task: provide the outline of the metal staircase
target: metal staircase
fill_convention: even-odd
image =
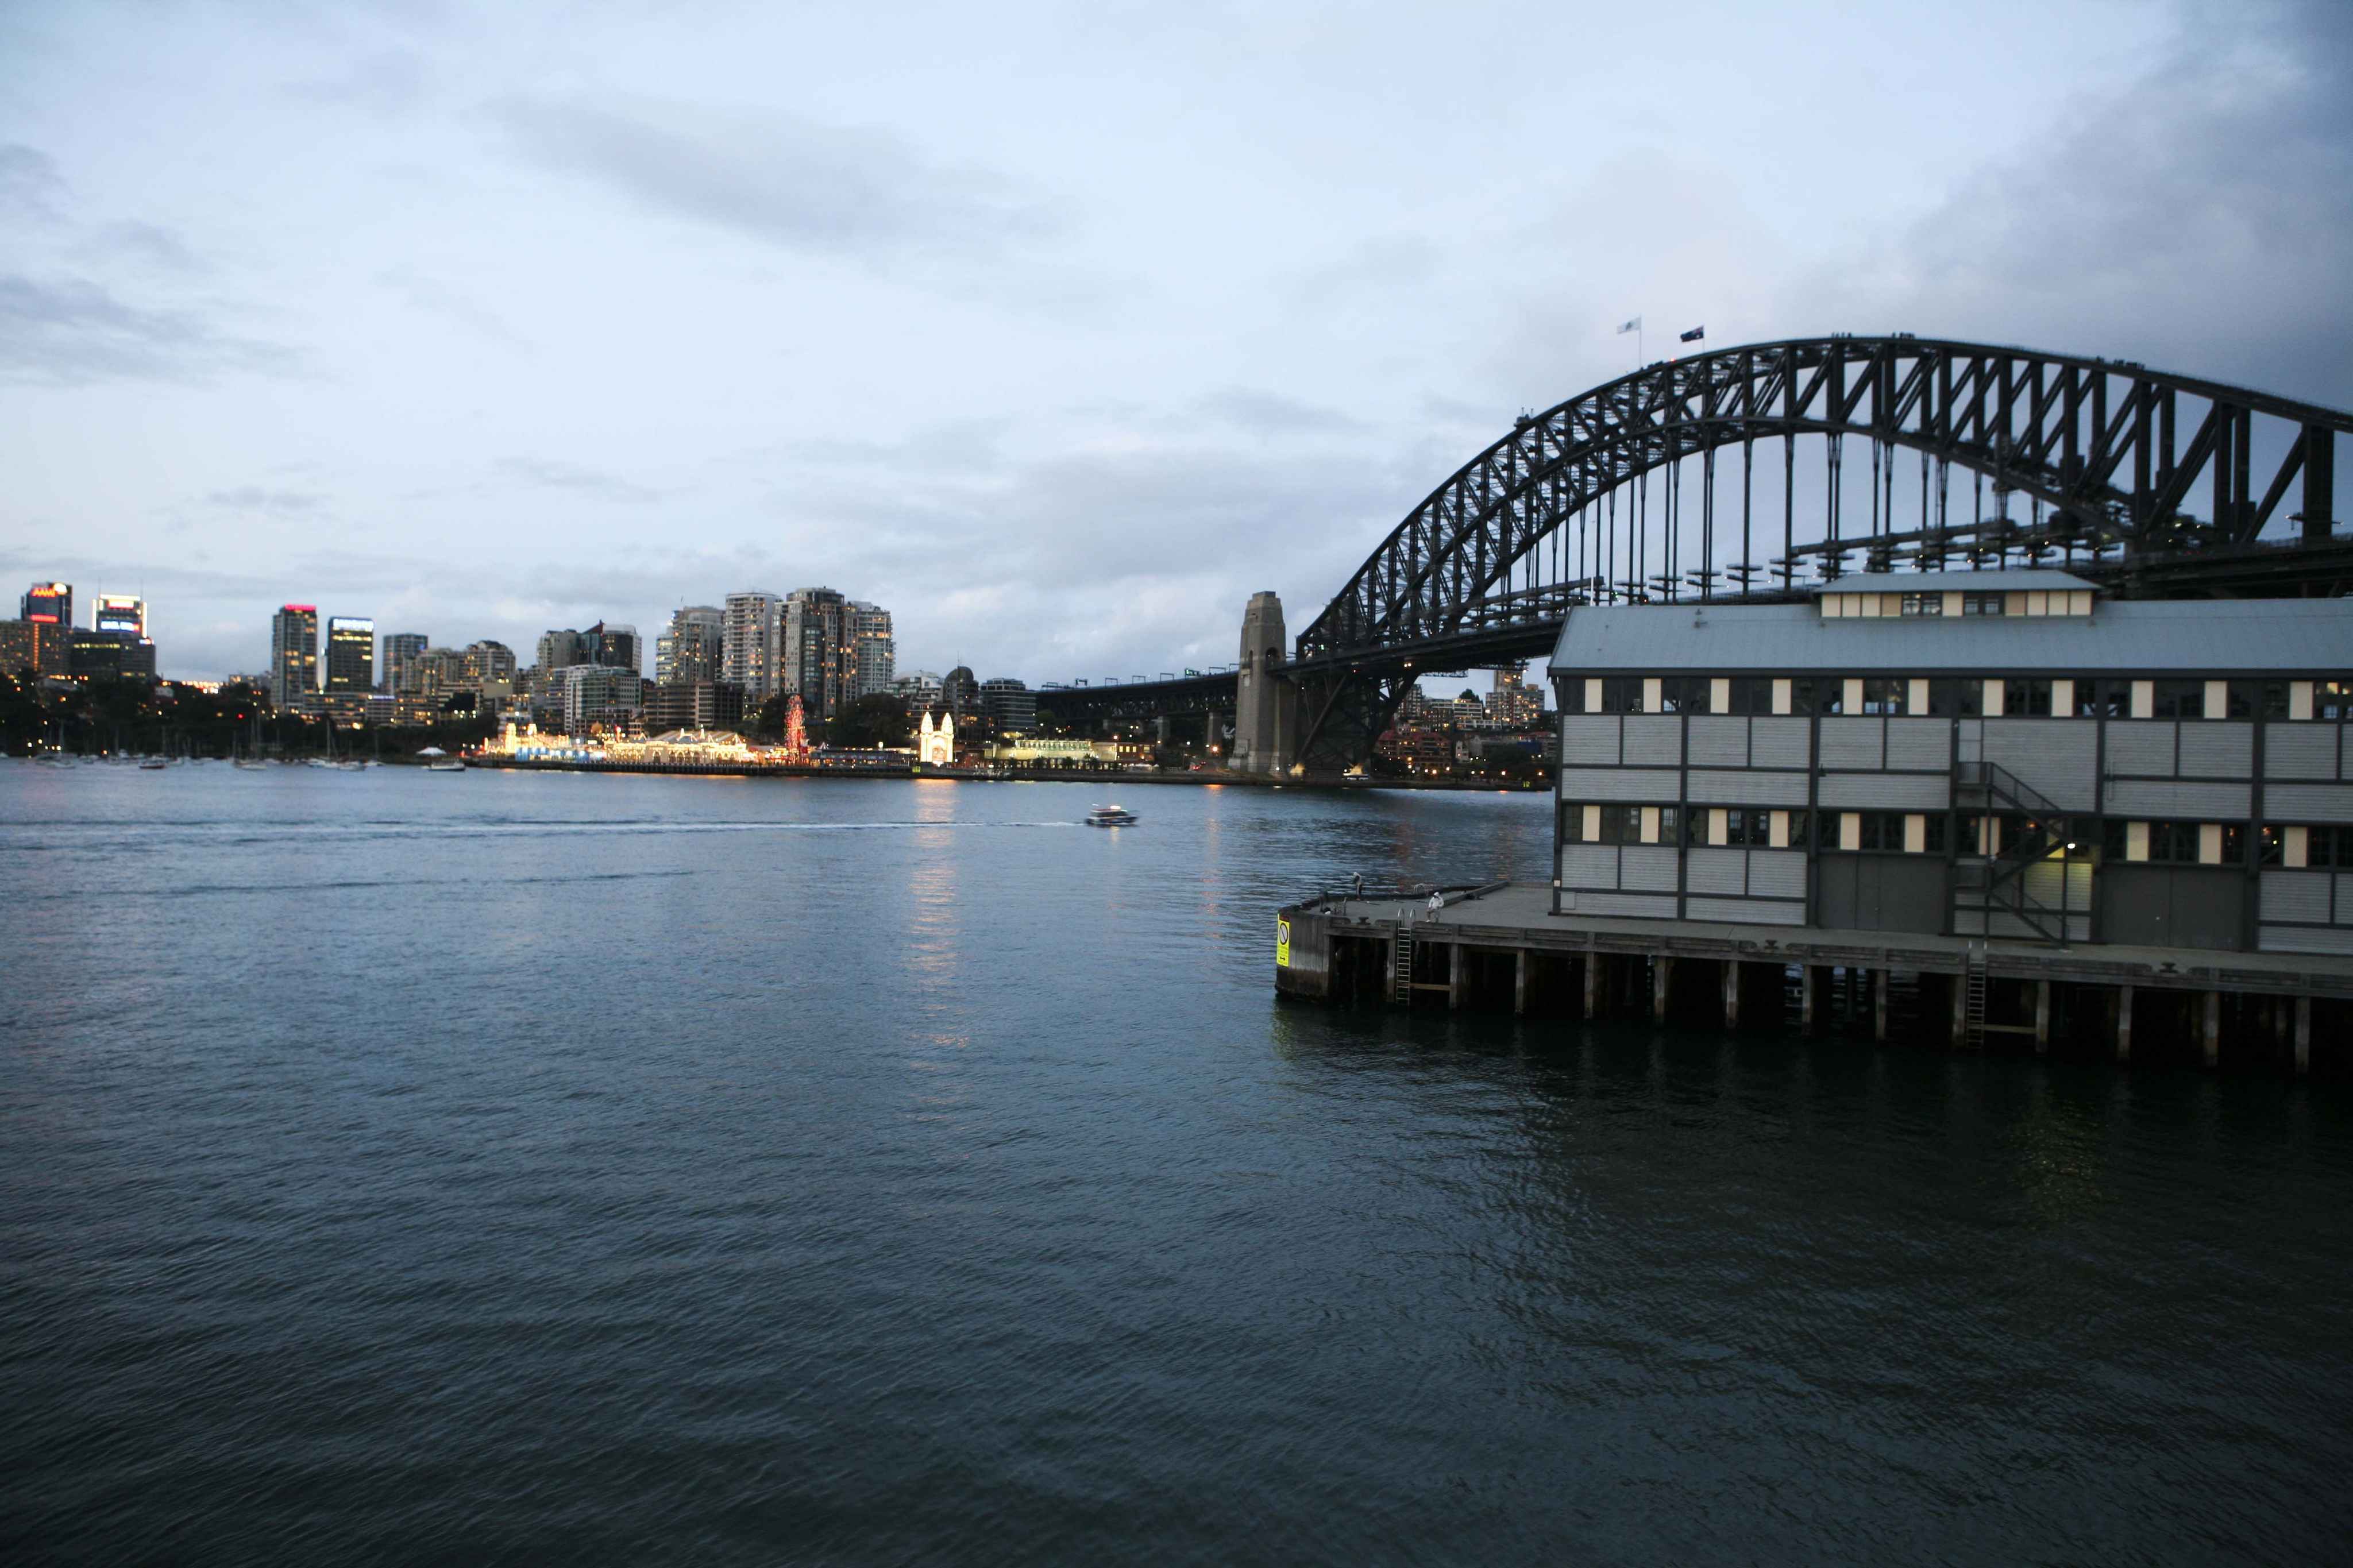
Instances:
[[[1969,1049],[1979,1049],[1983,1047],[1987,1021],[1989,979],[1984,962],[1983,942],[1972,942],[1968,949],[1963,981],[1964,1045]]]
[[[2027,871],[2046,859],[2052,848],[2065,843],[2066,816],[2060,807],[1998,763],[1981,760],[1956,761],[1953,796],[1956,809],[1965,816],[2025,818],[2026,830],[1989,857],[1965,858],[1957,863],[1957,892],[1965,906],[1976,908],[1985,915],[1987,934],[1993,935],[1991,918],[1996,912],[2008,914],[2044,942],[2063,945],[2066,940],[2066,913],[2034,898],[2027,887]]]

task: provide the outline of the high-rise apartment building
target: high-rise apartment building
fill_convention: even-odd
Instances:
[[[270,694],[273,703],[282,710],[308,704],[318,690],[318,613],[315,605],[288,604],[273,616],[271,638]]]
[[[385,689],[396,696],[412,689],[414,679],[413,666],[416,658],[430,644],[427,634],[401,633],[385,635],[383,639],[382,658]]]
[[[721,679],[726,613],[714,606],[689,606],[674,611],[669,628],[657,637],[655,661],[656,682],[664,685],[690,685],[716,681]]]
[[[504,703],[512,698],[518,673],[517,655],[504,644],[488,639],[470,644],[463,650],[459,664],[459,679],[464,687],[490,703]]]
[[[889,690],[906,703],[911,711],[917,711],[939,703],[942,689],[942,678],[935,671],[917,670],[895,677],[889,684]]]
[[[156,672],[156,656],[153,642],[126,632],[73,629],[68,632],[69,674],[77,680],[109,679],[128,677],[153,677]]]
[[[554,671],[575,665],[594,662],[594,641],[583,633],[573,629],[553,629],[543,633],[538,641],[536,663],[542,670]]]
[[[71,584],[61,582],[35,583],[21,600],[21,616],[25,621],[70,628],[73,624],[73,589]]]
[[[369,692],[375,687],[375,632],[372,617],[332,616],[327,623],[325,691],[333,696],[354,696]]]
[[[788,595],[784,609],[784,660],[781,690],[800,695],[806,714],[812,721],[829,719],[843,703],[846,655],[846,597],[829,587],[797,589]]]
[[[564,711],[566,732],[577,737],[595,728],[635,728],[643,706],[644,681],[636,672],[617,667],[592,663],[569,667],[565,670]]]
[[[134,595],[101,593],[96,596],[93,610],[93,630],[127,634],[134,638],[144,639],[148,635],[146,606],[142,599]]]
[[[742,688],[748,706],[755,707],[782,688],[784,601],[780,595],[764,591],[745,591],[729,595],[725,602],[721,679]]]
[[[846,624],[849,659],[848,681],[849,696],[853,699],[889,692],[895,676],[895,651],[891,612],[874,604],[853,601],[847,606]]]

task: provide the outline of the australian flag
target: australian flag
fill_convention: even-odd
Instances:
[[[1680,333],[1680,342],[1687,343],[1704,340],[1704,326],[1700,326]]]

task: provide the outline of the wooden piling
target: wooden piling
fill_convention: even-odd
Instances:
[[[2036,1054],[2047,1054],[2049,1047],[2052,1005],[2052,988],[2049,980],[2040,980],[2035,983],[2034,1037]]]
[[[1525,1016],[1527,1011],[1531,971],[1535,955],[1526,946],[1514,950],[1514,1011],[1515,1016]]]
[[[1674,958],[1667,955],[1659,955],[1652,960],[1652,1007],[1654,1023],[1662,1025],[1667,1021],[1671,982]]]
[[[1891,979],[1891,973],[1885,966],[1873,970],[1874,997],[1873,1001],[1874,1017],[1873,1021],[1874,1039],[1883,1044],[1888,1037]]]
[[[1739,1026],[1741,966],[1738,961],[1727,960],[1721,963],[1724,1026],[1727,1031],[1736,1030]]]
[[[2116,998],[2116,1060],[2121,1064],[2128,1063],[2131,1058],[2133,1018],[2134,986],[2124,985],[2117,988]]]
[[[2201,1036],[2201,1052],[2203,1065],[2210,1069],[2218,1067],[2221,1003],[2221,999],[2220,991],[2209,991],[2204,994]]]
[[[2310,1061],[2311,997],[2299,995],[2295,1002],[2294,1036],[2294,1056],[2295,1070],[2299,1077],[2308,1074]]]

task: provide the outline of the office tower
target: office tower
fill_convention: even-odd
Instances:
[[[742,690],[729,683],[704,682],[648,683],[642,689],[642,726],[646,734],[656,735],[681,730],[735,730],[742,724],[744,710]]]
[[[552,671],[580,664],[595,662],[595,639],[577,630],[562,629],[544,632],[538,642],[536,663],[541,669]]]
[[[848,694],[851,700],[890,691],[895,674],[895,652],[891,612],[874,604],[853,601],[849,604],[845,619],[849,647]]]
[[[983,710],[999,735],[1026,735],[1035,732],[1037,722],[1037,699],[1020,679],[1009,678],[995,678],[980,683],[980,699]]]
[[[356,696],[373,689],[375,683],[375,633],[373,618],[333,616],[327,623],[325,691],[335,696]]]
[[[469,645],[463,651],[459,662],[460,679],[472,689],[487,695],[501,697],[512,694],[518,673],[517,655],[506,646],[494,640],[484,639]]]
[[[591,643],[589,662],[638,673],[642,671],[642,646],[634,626],[600,622],[584,635]]]
[[[152,642],[126,632],[76,629],[68,632],[69,674],[77,680],[116,679],[125,677],[153,677],[156,671],[155,648]]]
[[[270,691],[273,703],[281,710],[307,704],[318,689],[318,613],[315,605],[288,604],[272,616]]]
[[[969,667],[959,665],[950,671],[941,683],[939,702],[961,721],[976,717],[982,712],[979,685]]]
[[[140,597],[126,595],[100,594],[96,596],[93,612],[93,630],[123,633],[143,640],[148,635],[146,605]]]
[[[385,635],[383,639],[384,689],[396,696],[409,689],[413,679],[412,667],[415,659],[430,644],[427,634],[402,633]]]
[[[655,662],[656,680],[662,685],[690,685],[720,679],[724,639],[725,616],[723,610],[711,606],[683,607],[673,613],[669,628],[657,638]]]
[[[848,601],[836,590],[819,587],[797,590],[787,596],[784,609],[782,690],[799,694],[810,721],[828,720],[846,704]]]
[[[778,690],[782,663],[783,598],[765,591],[745,591],[728,595],[725,604],[721,679],[744,689],[746,704],[754,708]]]
[[[60,582],[35,583],[22,599],[21,616],[25,621],[70,628],[73,624],[73,589],[71,584]]]
[[[19,619],[0,622],[0,675],[15,678],[29,673],[35,676],[64,676],[69,673],[69,628],[50,623]]]

